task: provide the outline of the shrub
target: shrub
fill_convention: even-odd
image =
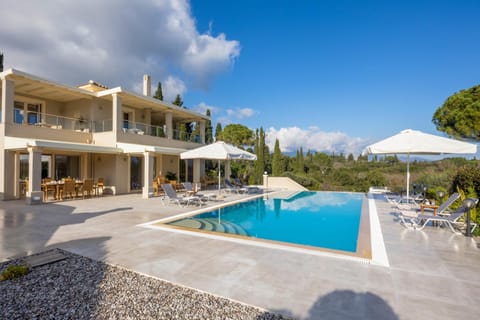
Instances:
[[[28,272],[28,267],[24,265],[10,265],[4,270],[0,276],[0,281],[10,280],[13,279],[26,275]]]

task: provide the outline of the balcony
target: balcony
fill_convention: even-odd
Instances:
[[[16,113],[14,120],[15,123],[20,124],[38,127],[63,130],[67,130],[87,133],[92,132],[93,125],[92,121],[81,119],[72,118],[49,114],[34,112],[28,112],[26,117],[20,114]]]
[[[164,138],[168,137],[168,130],[166,126],[149,125],[144,123],[135,122],[129,121],[123,121],[123,126],[122,131],[127,134],[148,135],[148,136]],[[200,135],[195,135],[193,136],[189,133],[174,129],[172,133],[172,138],[175,140],[184,141],[188,142],[201,143],[201,139]]]

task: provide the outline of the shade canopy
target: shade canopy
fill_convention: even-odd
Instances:
[[[222,141],[219,141],[212,144],[207,145],[191,150],[181,153],[180,156],[181,159],[199,159],[218,160],[218,187],[219,193],[221,186],[221,179],[220,160],[256,160],[257,156],[253,154],[226,143]]]
[[[364,153],[369,154],[407,154],[407,202],[409,197],[409,182],[410,178],[409,167],[409,162],[410,154],[427,155],[456,154],[475,154],[477,151],[477,145],[465,142],[447,138],[424,133],[416,130],[407,129],[393,136],[380,141],[367,147]]]
[[[181,153],[180,156],[181,159],[199,159],[222,160],[233,160],[237,159],[242,160],[255,160],[258,158],[253,154],[221,141],[211,144],[207,145],[194,149]]]
[[[373,144],[366,148],[366,153],[371,154],[418,154],[422,155],[457,154],[471,154],[477,152],[477,146],[474,144],[424,133],[416,130],[407,129],[400,132],[400,133]]]

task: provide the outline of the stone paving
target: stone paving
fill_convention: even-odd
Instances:
[[[54,248],[59,248],[112,264],[124,267],[162,279],[260,307],[284,315],[302,319],[367,319],[449,319],[463,317],[477,317],[480,311],[478,300],[480,293],[480,250],[476,240],[453,234],[446,229],[429,227],[421,231],[406,230],[400,225],[387,202],[379,198],[376,203],[390,266],[382,267],[342,259],[261,247],[139,227],[140,224],[170,216],[188,210],[174,205],[165,206],[159,198],[143,199],[137,194],[76,200],[33,206],[28,206],[22,201],[0,202],[0,261]],[[231,195],[226,200],[243,197],[239,195]]]

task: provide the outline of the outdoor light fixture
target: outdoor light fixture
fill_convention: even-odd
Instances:
[[[442,203],[443,197],[445,196],[445,192],[441,190],[439,190],[438,192],[437,190],[437,195],[439,199],[440,203],[441,205]]]
[[[466,236],[471,237],[470,218],[470,210],[475,206],[476,202],[476,200],[471,198],[468,198],[463,201],[463,206],[468,209],[467,210],[466,227]]]

